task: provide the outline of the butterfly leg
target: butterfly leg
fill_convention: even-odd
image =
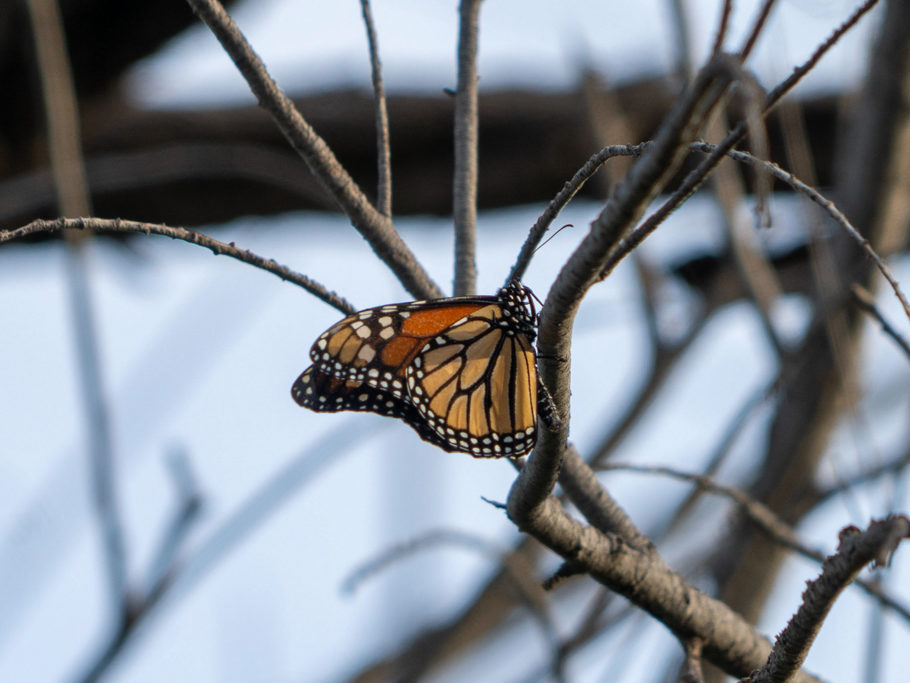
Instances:
[[[556,411],[556,407],[551,396],[538,373],[537,379],[538,391],[538,414],[549,431],[556,432],[562,427],[562,423]]]

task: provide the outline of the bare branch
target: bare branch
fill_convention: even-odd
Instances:
[[[851,290],[857,305],[878,322],[881,327],[883,332],[892,339],[910,360],[910,344],[885,317],[876,305],[875,300],[871,293],[857,283],[853,283]]]
[[[129,601],[125,542],[117,499],[114,458],[110,424],[101,375],[101,364],[85,254],[82,248],[83,237],[65,231],[68,246],[66,267],[69,301],[72,319],[88,436],[87,446],[92,497],[101,531],[104,560],[115,619],[121,623],[125,622]],[[67,53],[62,21],[56,0],[29,0],[27,4],[31,18],[36,51],[38,58],[48,133],[50,159],[60,212],[89,213],[91,209],[82,152],[77,100]]]
[[[365,434],[343,426],[332,431],[312,445],[243,501],[233,513],[203,540],[192,556],[182,560],[176,558],[168,569],[146,593],[135,597],[129,617],[102,647],[79,680],[84,683],[97,681],[134,637],[140,625],[166,602],[188,594],[191,587],[200,580],[279,508],[334,460],[350,451]]]
[[[809,58],[802,64],[793,70],[790,76],[785,79],[769,92],[767,99],[766,112],[780,101],[783,96],[792,89],[805,75],[809,73],[827,52],[850,30],[857,24],[862,17],[878,4],[878,0],[865,0],[841,25],[837,27],[827,39],[820,44]]]
[[[885,628],[885,610],[880,607],[869,612],[869,626],[867,630],[865,648],[862,680],[866,683],[879,683],[882,679],[881,675],[882,665],[885,658],[884,636]],[[879,587],[882,582],[882,575],[876,575],[871,583]]]
[[[689,638],[682,642],[685,653],[685,661],[682,674],[679,679],[679,683],[704,683],[704,677],[701,665],[701,659],[702,643],[700,639],[696,638]]]
[[[646,474],[656,474],[694,483],[703,490],[722,495],[735,502],[750,519],[754,523],[778,543],[803,555],[816,560],[822,559],[820,554],[806,548],[799,543],[791,527],[766,506],[739,489],[719,484],[707,476],[683,472],[667,467],[659,466],[637,465],[622,463],[608,463],[600,469],[634,472]]]
[[[693,482],[701,490],[723,496],[734,502],[748,519],[778,544],[808,559],[821,563],[826,558],[822,552],[808,547],[799,540],[794,529],[770,508],[746,493],[736,488],[719,484],[708,476],[683,472],[667,467],[615,463],[606,465],[600,469],[654,474],[671,477],[679,480]],[[891,610],[910,624],[910,610],[905,606],[885,593],[877,583],[858,579],[855,584],[884,607]]]
[[[88,187],[82,155],[81,135],[77,100],[72,78],[61,17],[56,0],[28,0],[27,5],[31,17],[46,117],[50,160],[60,211],[77,215],[86,215],[91,213]]]
[[[724,215],[724,225],[740,282],[753,303],[770,344],[780,359],[784,354],[784,347],[771,318],[771,308],[781,292],[775,274],[767,259],[755,243],[753,226],[743,210],[745,190],[739,169],[735,164],[718,164],[712,177],[712,188]],[[766,133],[761,115],[761,99],[760,89],[749,74],[743,74],[743,83],[747,94],[746,107],[749,114],[749,128],[754,148],[767,151]],[[766,212],[766,200],[770,190],[769,175],[763,172],[756,174],[755,192],[757,209],[762,218],[762,225],[770,222]],[[719,111],[708,126],[708,137],[723,138],[727,119]]]
[[[908,319],[910,319],[910,304],[890,269],[884,261],[877,253],[868,240],[856,229],[842,212],[833,203],[816,190],[802,182],[791,173],[771,162],[758,159],[748,153],[737,151],[729,151],[727,156],[753,166],[760,166],[777,179],[789,185],[794,189],[805,195],[828,213],[866,253],[889,284],[901,304]],[[720,148],[704,143],[697,143],[692,146],[713,154]]]
[[[523,603],[539,623],[555,651],[557,647],[557,632],[549,612],[546,596],[534,574],[532,567],[519,556],[476,535],[452,529],[438,529],[428,531],[409,541],[391,548],[363,564],[352,572],[342,583],[342,591],[353,592],[364,582],[393,564],[409,556],[435,546],[459,546],[475,551],[500,565]]]
[[[409,556],[435,546],[460,546],[475,551],[501,566],[504,576],[508,578],[512,588],[540,626],[553,651],[553,660],[557,665],[560,660],[557,630],[549,611],[545,592],[534,575],[533,568],[518,554],[500,547],[474,534],[452,529],[430,530],[407,542],[391,548],[357,568],[343,581],[342,590],[353,593],[362,583],[391,565]]]
[[[172,568],[193,525],[197,520],[203,504],[203,498],[190,465],[189,459],[181,449],[167,454],[165,461],[177,499],[170,521],[165,528],[149,566],[147,579],[145,583],[147,592],[151,592],[153,587],[161,582]]]
[[[873,521],[865,532],[853,527],[847,527],[840,532],[840,541],[837,553],[827,558],[824,563],[821,575],[807,585],[800,608],[777,638],[772,652],[766,664],[749,678],[750,683],[783,683],[789,680],[802,664],[834,602],[840,593],[857,575],[870,562],[879,567],[885,566],[891,554],[902,540],[910,537],[910,519],[901,515]]]
[[[604,264],[601,276],[606,277],[627,254],[635,248],[694,192],[704,181],[718,163],[748,131],[747,122],[743,121],[738,124],[705,160],[700,163],[698,167],[689,173],[680,185],[660,207],[632,231],[618,244]],[[840,39],[849,30],[858,22],[860,18],[877,4],[878,0],[867,0],[814,51],[812,55],[789,76],[768,93],[764,107],[764,114],[768,113],[786,93],[790,91]]]
[[[356,307],[315,281],[275,262],[271,259],[266,259],[250,251],[236,247],[233,243],[225,243],[198,232],[182,228],[118,219],[86,218],[59,218],[52,220],[36,220],[24,226],[11,231],[0,232],[0,244],[38,233],[65,230],[80,230],[151,234],[156,234],[199,245],[210,250],[217,255],[225,255],[274,274],[284,280],[299,286],[346,315],[356,312]]]
[[[631,545],[638,548],[648,550],[652,548],[652,543],[645,535],[641,533],[616,502],[600,484],[594,472],[582,459],[573,446],[568,445],[559,477],[559,481],[567,497],[594,527],[605,533],[615,533]]]
[[[675,52],[674,58],[676,75],[683,83],[688,81],[691,76],[693,70],[691,58],[691,46],[690,42],[691,32],[689,23],[684,4],[682,0],[668,0],[668,8],[671,14],[671,20]]]
[[[386,263],[408,291],[418,298],[430,298],[441,296],[441,290],[432,281],[395,230],[389,217],[382,214],[374,208],[322,138],[318,136],[289,99],[269,75],[265,67],[236,25],[217,0],[186,0],[197,14],[212,31],[236,65],[260,103],[272,117],[291,145],[305,161],[313,173],[368,242],[382,261]]]
[[[462,0],[460,6],[460,16],[458,50],[458,76],[455,97],[455,161],[453,195],[453,211],[455,234],[455,295],[474,294],[476,286],[476,208],[478,139],[477,72],[478,21],[481,0]]]
[[[361,0],[362,13],[366,29],[370,55],[371,73],[375,103],[376,134],[378,174],[377,199],[377,209],[382,215],[390,217],[392,212],[392,184],[390,154],[389,128],[386,97],[383,84],[381,64],[378,51],[378,43],[369,0]]]
[[[765,25],[776,0],[765,0],[754,23],[745,43],[739,53],[740,60],[745,62],[755,45]]]
[[[776,382],[767,387],[762,387],[746,400],[728,424],[726,430],[709,456],[700,476],[707,477],[712,477],[729,454],[737,438],[745,427],[750,417],[768,400],[777,386]],[[679,522],[687,516],[706,489],[698,485],[677,508],[674,512],[665,533],[669,533]]]
[[[788,171],[781,168],[772,162],[759,159],[748,153],[724,148],[729,140],[729,138],[719,145],[702,142],[692,143],[690,147],[710,154],[709,159],[718,159],[724,155],[757,168],[762,168],[776,179],[789,185],[795,190],[804,194],[829,214],[866,253],[889,284],[901,304],[906,316],[910,319],[910,303],[889,267],[873,248],[869,240],[862,236],[835,204],[809,185],[805,184]],[[648,226],[647,230],[643,229],[665,208],[662,207],[634,230],[632,237],[622,242],[621,250],[609,259],[605,270],[611,270],[621,258],[644,239],[656,226]],[[642,143],[642,145],[616,148],[617,153],[639,154],[653,143]]]
[[[732,0],[724,0],[718,25],[715,35],[715,39],[712,47],[711,54],[716,55],[722,51],[724,42],[729,28],[729,22],[732,11]]]
[[[407,541],[393,546],[360,564],[341,583],[341,590],[347,593],[355,593],[361,585],[385,570],[411,556],[437,546],[460,546],[474,551],[497,562],[505,557],[505,551],[494,544],[475,534],[455,529],[441,528],[427,531]]]
[[[605,258],[644,211],[684,158],[688,143],[729,82],[730,70],[723,59],[711,63],[701,71],[688,93],[682,96],[662,127],[655,141],[631,168],[625,180],[615,186],[613,194],[591,227],[590,231],[563,268],[543,306],[538,344],[541,354],[541,374],[554,399],[564,427],[556,434],[543,429],[535,450],[513,486],[509,498],[509,516],[522,527],[536,505],[543,501],[555,484],[567,436],[569,381],[569,362],[548,359],[569,359],[571,349],[571,328],[579,305],[588,288],[596,282]]]
[[[848,479],[814,493],[813,498],[813,507],[825,501],[850,489],[883,477],[897,474],[910,466],[910,448],[898,457],[861,471]]]
[[[743,676],[761,666],[771,651],[770,643],[742,618],[723,603],[700,592],[667,566],[657,554],[634,548],[615,535],[602,533],[571,518],[555,498],[550,497],[534,509],[534,516],[521,526],[526,531],[533,531],[534,536],[561,556],[584,568],[594,579],[622,595],[663,623],[680,638],[696,636],[704,641],[704,658],[732,675]],[[800,683],[817,680],[804,672],[798,672],[793,680]]]
[[[550,202],[532,227],[506,282],[516,279],[522,279],[534,253],[553,221],[563,209],[607,160],[617,156],[639,156],[647,143],[637,145],[614,145],[605,147],[591,156],[565,184]]]

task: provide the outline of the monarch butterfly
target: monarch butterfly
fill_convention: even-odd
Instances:
[[[425,440],[451,452],[466,452],[476,457],[516,456],[529,452],[535,443],[538,409],[547,426],[554,430],[558,424],[549,396],[538,378],[534,348],[537,318],[530,289],[514,281],[493,296],[455,297],[386,305],[358,312],[333,325],[316,340],[309,353],[313,363],[293,383],[291,395],[298,404],[318,412],[367,411],[402,419]]]

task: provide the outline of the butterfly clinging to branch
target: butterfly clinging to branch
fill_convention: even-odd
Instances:
[[[467,452],[476,457],[519,456],[531,450],[535,443],[538,412],[548,427],[555,430],[559,423],[548,394],[538,378],[534,348],[537,318],[531,290],[514,281],[493,296],[454,297],[381,306],[356,313],[333,325],[316,340],[309,353],[313,362],[296,380],[290,393],[298,404],[319,412],[366,411],[402,419],[425,440],[448,451]]]

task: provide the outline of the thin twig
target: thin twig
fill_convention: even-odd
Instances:
[[[225,255],[274,274],[284,280],[299,286],[343,313],[350,314],[357,310],[354,306],[317,282],[269,259],[264,258],[250,251],[236,247],[233,243],[225,243],[198,232],[183,228],[119,219],[92,218],[60,218],[52,220],[39,219],[17,229],[0,233],[0,245],[33,234],[71,229],[76,230],[101,231],[148,234],[156,234],[199,245],[210,250],[217,255]]]
[[[685,661],[682,673],[679,679],[679,683],[704,683],[704,676],[702,670],[701,662],[702,648],[703,644],[701,639],[697,638],[687,638],[682,641],[683,648],[685,653]]]
[[[769,400],[778,383],[776,382],[767,387],[762,387],[748,398],[729,422],[724,432],[713,451],[709,456],[706,464],[702,469],[701,476],[710,478],[715,474],[731,451],[734,444],[748,423],[749,419],[759,407]],[[669,534],[691,511],[706,489],[698,485],[675,510],[670,521],[662,535]]]
[[[137,150],[93,154],[84,160],[91,190],[99,196],[137,190],[144,192],[150,188],[162,185],[179,185],[204,178],[227,184],[237,180],[270,187],[293,196],[303,205],[310,206],[319,211],[330,212],[336,209],[335,203],[309,173],[301,173],[300,158],[282,147],[226,139],[215,143],[186,141]],[[52,174],[46,169],[37,169],[0,182],[0,220],[5,224],[17,216],[39,215],[52,200]],[[91,215],[91,211],[79,211],[66,214],[72,216]]]
[[[848,479],[837,483],[827,488],[816,491],[812,497],[813,508],[825,501],[850,489],[883,477],[895,475],[910,466],[910,447],[906,452],[897,457],[864,470],[852,476]]]
[[[379,258],[386,263],[407,290],[417,298],[434,298],[442,295],[441,290],[430,278],[394,228],[391,219],[374,208],[322,138],[317,134],[271,77],[263,64],[236,25],[217,0],[187,0],[195,12],[207,25],[232,59],[262,107],[270,114],[295,151],[303,158],[314,175],[371,246]]]
[[[174,565],[185,541],[199,516],[203,503],[203,498],[191,468],[189,460],[183,451],[175,451],[168,454],[165,460],[177,501],[171,519],[167,524],[150,562],[145,583],[147,592],[151,593],[153,587],[161,582]]]
[[[363,583],[385,569],[409,556],[437,546],[459,546],[475,551],[501,566],[521,600],[537,620],[553,648],[557,649],[557,632],[548,609],[546,596],[533,572],[531,567],[509,551],[474,534],[445,528],[428,531],[409,541],[390,548],[356,568],[342,583],[342,591],[353,592]]]
[[[775,178],[804,194],[828,213],[867,254],[885,279],[900,302],[906,316],[910,321],[910,303],[892,272],[870,243],[851,223],[835,204],[813,188],[801,181],[792,174],[771,162],[759,159],[745,152],[726,149],[720,154],[725,144],[713,145],[703,142],[691,144],[692,148],[709,153],[709,160],[725,155],[754,167],[761,167]],[[627,253],[644,239],[656,225],[646,230],[642,229],[658,212],[638,227],[630,238],[623,243],[623,253]],[[612,269],[621,258],[618,251],[609,261],[605,270]]]
[[[750,676],[750,683],[785,683],[797,671],[802,664],[836,598],[867,564],[872,563],[878,567],[884,566],[899,543],[910,536],[910,520],[903,516],[894,516],[886,519],[873,521],[865,532],[853,527],[849,527],[841,531],[837,553],[825,559],[820,576],[807,584],[800,608],[777,638],[767,662],[761,669]]]
[[[386,94],[385,94],[378,48],[378,39],[376,34],[369,0],[361,0],[362,13],[366,29],[370,55],[371,73],[375,104],[375,123],[377,139],[377,156],[378,174],[377,197],[377,210],[385,216],[390,217],[392,210],[392,184],[390,154],[389,129]]]
[[[27,5],[31,18],[42,88],[43,103],[45,110],[50,161],[59,208],[64,213],[74,212],[73,216],[91,214],[89,191],[82,154],[82,145],[77,98],[73,83],[62,22],[56,0],[27,0]]]
[[[88,453],[92,496],[101,530],[107,578],[117,624],[126,621],[129,601],[125,542],[117,499],[114,457],[110,424],[101,375],[101,365],[83,236],[65,231],[67,242],[67,272],[69,302],[75,328],[75,341],[88,436]],[[91,211],[89,193],[82,154],[78,107],[57,0],[29,0],[27,4],[31,18],[40,73],[48,133],[50,159],[59,209],[63,213],[87,213]]]
[[[729,22],[732,11],[732,0],[724,0],[720,18],[718,23],[718,27],[715,33],[715,37],[711,52],[712,55],[717,55],[722,51],[724,42],[729,28]]]
[[[823,559],[820,554],[805,547],[797,540],[792,528],[769,508],[746,493],[733,487],[723,485],[704,475],[684,472],[665,466],[636,465],[624,463],[608,463],[599,468],[608,471],[619,471],[666,476],[674,479],[695,483],[700,489],[723,496],[736,503],[747,517],[776,542],[809,558],[816,560]]]
[[[780,287],[773,269],[757,245],[753,233],[753,226],[742,210],[745,191],[739,167],[733,164],[718,164],[712,177],[711,187],[724,215],[724,225],[739,280],[747,295],[752,301],[768,340],[780,360],[785,354],[784,345],[772,320],[772,306],[780,294]],[[756,88],[748,86],[753,80],[747,73],[743,75],[748,95],[746,107],[751,114],[750,119],[750,131],[756,131],[752,136],[764,141],[764,124],[761,117]],[[764,223],[767,219],[765,209],[767,204],[765,195],[770,188],[769,175],[763,172],[755,174],[757,180],[755,186],[756,203]],[[726,126],[725,120],[720,111],[709,124],[708,133],[709,137],[723,137]]]
[[[762,170],[776,179],[789,185],[795,190],[804,194],[832,217],[866,253],[873,261],[879,271],[889,284],[901,304],[906,316],[910,319],[910,303],[889,267],[873,248],[871,244],[850,222],[833,202],[789,172],[772,162],[757,158],[749,153],[725,148],[729,140],[729,135],[727,140],[718,145],[702,142],[691,143],[690,148],[710,154],[709,159],[719,159],[725,156]],[[613,146],[596,153],[575,176],[581,178],[579,186],[596,170],[597,162],[602,163],[611,156],[640,155],[654,143],[647,142],[632,146]],[[623,242],[623,247],[629,247],[634,242],[638,245],[655,226],[643,229],[657,214],[659,210],[633,231],[633,236]],[[556,213],[571,197],[578,188],[574,188],[574,192],[560,193],[559,198],[566,197],[561,205],[554,199],[544,214],[549,215],[551,205]],[[621,258],[618,253],[607,261],[606,270],[611,269]],[[543,222],[543,215],[534,228],[534,233],[538,232],[538,224],[542,225],[541,235],[545,232],[548,222]],[[624,249],[623,255],[633,249]]]
[[[311,445],[249,496],[214,530],[204,539],[191,556],[182,560],[176,558],[171,566],[145,594],[137,597],[131,617],[113,637],[104,645],[78,681],[82,683],[89,683],[99,680],[128,644],[133,640],[141,625],[165,603],[190,594],[191,588],[205,576],[267,520],[296,493],[341,456],[352,451],[354,445],[366,435],[375,436],[376,432],[365,432],[350,429],[349,425],[343,424]]]
[[[766,113],[777,104],[784,95],[791,90],[804,76],[808,74],[827,52],[836,45],[843,36],[857,24],[862,17],[878,4],[879,0],[867,0],[858,7],[841,25],[837,27],[827,39],[820,44],[809,58],[802,64],[793,70],[791,74],[768,93],[765,107]]]
[[[890,269],[884,261],[877,253],[868,240],[857,230],[835,204],[813,188],[802,182],[791,173],[781,168],[772,162],[761,160],[745,152],[731,151],[727,155],[736,160],[754,166],[760,166],[777,179],[785,183],[805,195],[828,213],[866,253],[889,284],[902,306],[906,316],[910,321],[910,304]],[[695,143],[692,147],[713,153],[718,149],[707,143]]]
[[[748,131],[748,124],[742,120],[716,147],[714,151],[684,178],[680,185],[663,204],[626,236],[612,251],[602,269],[601,278],[605,278],[628,253],[635,248],[694,192],[698,189],[719,162]],[[877,4],[879,0],[867,0],[818,47],[809,58],[767,94],[763,114],[768,114],[785,94],[795,86],[841,38],[850,29],[869,11]]]
[[[549,203],[530,230],[508,277],[506,282],[523,277],[534,253],[552,223],[562,210],[606,161],[617,156],[640,156],[647,143],[637,145],[613,145],[605,147],[592,155],[564,185]]]
[[[706,315],[699,313],[697,319],[693,321],[683,337],[672,342],[662,341],[659,346],[651,349],[652,355],[648,376],[640,386],[633,398],[627,402],[624,412],[601,438],[592,450],[588,461],[591,467],[596,467],[616,452],[617,447],[631,432],[633,428],[645,414],[676,364],[699,336],[708,320]]]
[[[752,29],[739,53],[740,59],[743,63],[747,60],[765,25],[776,0],[765,0],[753,25]]]
[[[675,71],[681,83],[686,83],[690,78],[693,70],[691,56],[691,46],[690,42],[691,34],[690,25],[683,0],[668,0],[669,9],[671,16],[672,33],[675,40]]]
[[[865,650],[863,657],[863,671],[862,680],[866,683],[878,683],[882,680],[881,675],[883,661],[885,661],[884,653],[885,610],[879,606],[870,610],[868,627],[865,629],[866,635],[864,646]],[[872,579],[876,585],[880,587],[882,577],[877,575]]]
[[[663,124],[654,142],[631,168],[623,181],[617,184],[600,214],[592,223],[590,231],[570,257],[557,278],[542,308],[538,344],[541,356],[555,359],[541,362],[541,377],[552,395],[564,427],[557,432],[542,431],[536,447],[512,488],[509,498],[509,516],[522,527],[526,516],[547,497],[555,484],[568,433],[569,363],[556,360],[569,358],[571,353],[571,329],[580,304],[587,291],[596,281],[605,258],[642,214],[650,202],[661,190],[684,158],[688,144],[729,83],[730,73],[726,59],[717,58],[701,70],[689,90],[681,96]]]
[[[884,315],[875,304],[875,300],[871,293],[857,283],[854,283],[851,288],[852,293],[857,304],[861,308],[878,322],[885,334],[892,338],[892,339],[910,360],[910,344],[904,336],[886,319]]]
[[[476,288],[476,207],[478,147],[477,57],[480,0],[461,0],[458,48],[458,71],[454,115],[455,161],[453,191],[453,210],[455,237],[455,295],[472,295]]]
[[[473,550],[497,562],[501,561],[506,555],[505,550],[475,534],[455,529],[440,528],[427,531],[407,541],[388,548],[367,560],[351,571],[341,583],[341,590],[345,593],[354,593],[365,583],[392,566],[401,562],[409,557],[438,546],[458,546]]]
[[[826,558],[821,551],[812,549],[799,541],[793,528],[768,507],[748,494],[736,488],[723,485],[704,475],[683,472],[667,467],[615,463],[605,465],[600,469],[654,474],[692,482],[705,491],[723,496],[734,502],[747,518],[776,543],[806,558],[821,563]],[[857,586],[884,607],[889,609],[906,621],[910,623],[910,609],[886,594],[875,583],[857,579]]]

